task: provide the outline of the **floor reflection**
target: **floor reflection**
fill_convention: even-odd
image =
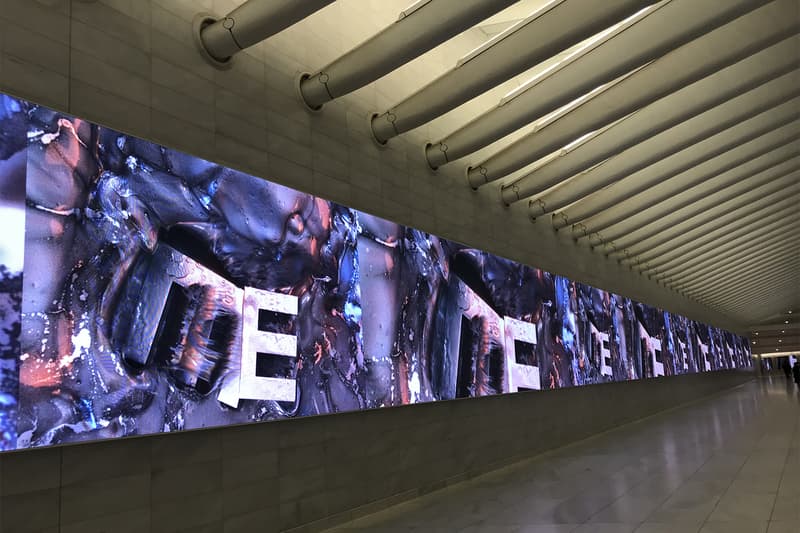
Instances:
[[[781,375],[769,375],[714,397],[604,434],[402,504],[331,530],[336,533],[375,532],[545,533],[620,532],[767,533],[800,532],[800,393],[794,382]]]

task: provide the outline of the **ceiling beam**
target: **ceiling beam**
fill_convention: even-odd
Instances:
[[[772,286],[785,280],[792,279],[795,275],[794,269],[796,263],[789,261],[773,268],[767,272],[760,272],[746,271],[741,275],[735,277],[736,283],[731,283],[731,278],[725,279],[710,292],[704,294],[696,293],[694,297],[706,300],[713,300],[719,303],[726,303],[730,299],[735,298],[744,293],[754,294],[755,293],[763,293],[764,289]],[[749,276],[757,276],[756,279],[751,279],[749,283],[739,283]]]
[[[629,168],[644,168],[641,155],[649,148],[644,160],[652,163],[711,138],[718,138],[725,132],[731,137],[749,138],[740,126],[745,122],[757,121],[757,117],[784,104],[800,95],[800,57],[792,53],[800,47],[800,38],[792,38],[713,74],[660,99],[628,116],[604,132],[554,160],[527,173],[520,180],[530,185],[525,191],[538,196],[530,202],[530,216],[536,217],[556,211],[619,180],[621,176],[615,172],[609,175],[600,171],[610,159],[625,158]]]
[[[741,302],[748,303],[759,301],[763,303],[766,299],[764,294],[769,293],[775,294],[775,290],[780,294],[786,294],[785,288],[794,285],[798,282],[798,278],[794,273],[789,270],[779,270],[775,272],[774,276],[770,276],[760,283],[745,287],[748,290],[741,290],[737,293],[727,295],[718,299],[708,298],[708,301],[714,301],[718,305],[730,307],[737,305]]]
[[[704,113],[658,135],[653,136],[599,164],[575,174],[563,181],[561,185],[529,201],[529,216],[536,218],[544,214],[552,213],[567,207],[578,209],[576,203],[591,202],[594,195],[610,188],[632,173],[665,159],[680,151],[719,133],[739,122],[747,120],[770,107],[748,108],[745,103],[737,99],[713,110],[714,114]],[[586,217],[571,221],[569,215],[563,212],[553,216],[553,224],[556,229],[561,229],[571,222],[584,221]],[[780,95],[776,94],[775,88],[771,86],[764,94],[769,94],[775,104],[780,104]],[[615,127],[606,131],[602,137],[606,137],[609,142],[617,142],[613,139],[617,134]],[[622,175],[613,170],[621,165],[626,166],[630,173]],[[601,213],[607,213],[615,204],[609,204]],[[725,118],[719,121],[717,113],[722,113]],[[629,118],[638,117],[638,113]]]
[[[764,302],[770,301],[774,298],[778,298],[776,305],[785,304],[780,294],[785,294],[787,286],[799,280],[787,270],[782,270],[762,280],[738,283],[734,289],[735,293],[721,297],[713,295],[697,295],[693,297],[697,302],[724,313],[730,313],[744,319],[748,318],[741,312],[743,307],[739,306],[739,302],[758,302],[759,314],[770,311],[774,306],[764,309]]]
[[[490,181],[506,176],[589,133],[624,117],[678,90],[794,35],[800,30],[800,22],[792,20],[777,21],[773,19],[788,8],[780,0],[763,7],[677,49],[649,64],[555,120],[515,141],[469,170],[468,175]],[[501,188],[503,200],[508,205],[536,193],[539,186],[526,176]],[[663,72],[671,72],[670,76],[664,76]]]
[[[518,0],[438,0],[418,3],[400,13],[398,20],[314,73],[300,76],[298,90],[303,102],[311,109],[318,110],[326,103],[371,83],[494,14],[515,3]]]
[[[643,273],[650,274],[680,263],[689,255],[697,255],[712,251],[719,246],[725,246],[743,236],[752,234],[755,238],[760,233],[779,225],[786,225],[785,219],[797,213],[797,208],[792,199],[788,199],[784,202],[770,207],[771,211],[765,214],[757,212],[732,222],[730,225],[697,235],[697,238],[685,240],[683,244],[676,246],[664,246],[657,249],[653,253],[639,254],[637,263],[626,258],[620,261],[623,264],[629,264]],[[645,262],[650,266],[645,266]]]
[[[759,225],[753,225],[741,228],[737,231],[715,235],[701,245],[695,242],[691,249],[685,249],[677,256],[668,261],[648,260],[649,268],[639,265],[634,265],[635,268],[644,274],[660,279],[672,272],[677,268],[689,267],[707,259],[711,259],[721,250],[728,250],[743,244],[750,245],[754,242],[760,242],[767,236],[779,231],[786,233],[788,227],[795,227],[794,223],[800,222],[800,217],[795,206],[791,206],[766,219],[759,221]]]
[[[673,192],[672,196],[665,197],[655,194],[652,205],[628,214],[612,224],[601,220],[597,228],[593,224],[593,219],[586,222],[590,231],[602,231],[605,239],[621,242],[623,237],[653,224],[682,219],[691,213],[701,212],[714,208],[727,201],[739,198],[750,198],[755,199],[766,193],[761,187],[780,184],[790,185],[796,182],[800,165],[800,156],[759,174],[736,181],[723,180],[716,177],[694,186],[687,190]]]
[[[665,224],[651,225],[626,235],[617,245],[616,249],[601,240],[592,246],[602,245],[601,249],[605,248],[609,256],[619,258],[628,255],[634,255],[645,249],[651,248],[653,244],[672,239],[682,232],[710,224],[709,228],[714,228],[713,223],[721,218],[725,221],[730,221],[728,215],[735,216],[743,216],[781,199],[786,196],[791,196],[800,192],[800,183],[793,183],[782,189],[771,182],[750,192],[747,198],[738,198],[726,201],[704,212],[699,213],[681,214],[686,218],[670,217],[670,225]]]
[[[718,254],[710,260],[702,261],[684,269],[675,270],[669,273],[650,276],[660,280],[679,280],[681,284],[675,285],[677,289],[685,283],[690,283],[709,274],[721,271],[733,265],[739,264],[745,259],[754,255],[760,255],[786,249],[796,245],[798,241],[798,232],[782,228],[763,241],[744,243],[737,248],[726,250],[720,250]]]
[[[775,256],[765,256],[761,253],[757,253],[744,258],[740,264],[736,265],[736,269],[728,270],[719,270],[704,277],[694,279],[690,282],[683,282],[679,280],[675,283],[665,282],[676,289],[690,296],[716,293],[721,294],[720,287],[740,278],[750,276],[762,272],[768,272],[772,269],[794,268],[797,262],[792,255],[797,252],[796,243],[788,243],[781,247],[776,247],[770,251]]]
[[[793,255],[798,248],[798,242],[787,241],[782,243],[774,244],[762,249],[755,249],[743,254],[735,261],[730,261],[722,264],[718,267],[693,276],[681,277],[664,281],[677,290],[681,290],[687,293],[702,293],[706,291],[719,292],[719,283],[726,282],[731,278],[741,274],[745,276],[754,272],[766,273],[773,268],[781,267],[795,260]]]
[[[228,66],[232,57],[240,51],[256,44],[298,22],[333,2],[333,0],[250,0],[243,3],[225,16],[216,21],[209,16],[199,15],[195,20],[196,31],[195,40],[204,57],[218,68],[223,68]]]
[[[775,193],[769,197],[749,205],[739,210],[733,209],[705,222],[691,225],[686,224],[680,227],[677,232],[663,232],[657,236],[649,239],[626,251],[628,255],[619,256],[619,262],[624,265],[634,266],[649,269],[651,260],[669,252],[675,252],[671,257],[680,257],[685,253],[687,247],[693,247],[696,242],[704,243],[708,242],[708,238],[714,238],[751,225],[773,216],[795,206],[800,201],[800,197]]]
[[[664,196],[674,189],[680,190],[691,187],[719,175],[739,176],[743,178],[766,169],[774,164],[795,156],[798,152],[795,135],[789,127],[775,132],[769,132],[759,137],[749,140],[731,150],[715,155],[709,153],[709,159],[690,167],[680,158],[681,151],[668,155],[649,165],[625,176],[616,182],[554,214],[552,218],[554,227],[558,230],[569,225],[583,224],[585,220],[597,217],[609,211],[614,212],[622,205],[636,205],[646,209],[650,204],[648,190]],[[601,170],[607,166],[615,167],[618,158],[613,158],[586,174]]]
[[[376,141],[381,144],[396,136],[426,123],[513,77],[603,30],[646,7],[653,0],[606,0],[601,3],[569,0],[552,3],[459,61],[455,68],[447,72],[405,99],[381,113],[375,113],[371,121],[371,131]]]
[[[426,146],[426,156],[430,166],[436,168],[470,154],[535,121],[546,121],[549,115],[595,89],[616,79],[721,25],[733,20],[758,7],[751,2],[738,0],[715,5],[698,3],[691,0],[675,0],[668,2],[659,2],[646,11],[633,16],[627,23],[573,51],[558,64],[543,73],[500,101],[497,106],[441,139]],[[487,183],[482,178],[475,181],[470,177],[470,185],[475,188]]]

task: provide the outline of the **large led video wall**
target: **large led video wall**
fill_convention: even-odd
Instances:
[[[743,338],[638,302],[273,183],[22,100],[0,95],[0,447],[4,450],[453,399],[726,369],[750,365],[749,343]]]

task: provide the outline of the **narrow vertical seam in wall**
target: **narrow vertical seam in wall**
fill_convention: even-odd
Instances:
[[[147,128],[148,138],[154,138],[154,133],[152,129],[153,119],[153,92],[152,87],[154,82],[153,77],[153,18],[153,5],[151,2],[149,17],[149,32],[150,47],[147,52],[149,72],[149,114]],[[149,459],[150,467],[148,489],[149,493],[148,498],[149,522],[149,531],[154,532],[153,491],[154,457],[153,444],[152,440],[149,447],[150,458]]]
[[[72,114],[72,100],[71,96],[72,82],[72,57],[73,53],[72,30],[73,25],[72,18],[72,5],[74,0],[71,0],[68,5],[67,21],[68,27],[68,33],[67,44],[68,48],[67,69],[67,111]],[[57,504],[58,506],[56,514],[57,516],[57,531],[61,533],[62,529],[61,510],[62,510],[63,480],[63,449],[59,449],[59,471]]]
[[[149,466],[148,495],[147,500],[148,504],[149,518],[148,523],[149,527],[148,531],[153,532],[153,518],[154,514],[153,511],[153,483],[154,463],[153,458],[154,454],[153,449],[153,441],[151,440],[146,452],[149,453]]]
[[[72,102],[71,98],[72,78],[72,55],[73,51],[72,34],[73,21],[72,20],[72,2],[75,0],[71,0],[68,5],[68,15],[67,19],[68,25],[68,54],[67,77],[67,111],[72,114]],[[60,530],[60,520],[59,522],[59,532]]]
[[[61,515],[62,502],[63,486],[62,482],[63,478],[63,448],[58,450],[59,460],[59,468],[57,504],[57,510],[56,514],[57,518],[57,531],[61,533],[62,526]]]
[[[149,114],[147,126],[147,139],[153,139],[156,135],[153,129],[154,118],[153,115],[153,96],[154,92],[153,87],[155,81],[153,78],[153,61],[154,57],[153,46],[153,35],[154,31],[153,16],[153,5],[151,1],[148,20],[149,22],[149,46],[147,52],[149,72]],[[152,491],[151,494],[151,511],[150,516],[151,526],[150,524],[151,532],[153,527],[152,520],[153,515],[152,510]],[[151,488],[152,486],[152,462],[151,464]]]
[[[269,77],[267,52],[263,49],[263,45],[260,44],[256,46],[262,46],[260,61],[262,65],[264,82],[261,88],[262,99],[265,101],[259,102],[265,106],[263,128],[263,143],[266,160],[264,163],[266,176],[261,175],[262,179],[264,177],[269,180],[278,180],[272,173],[273,169],[272,164],[273,159],[270,153],[271,146],[270,141],[270,114],[266,109],[270,108],[265,104],[269,94],[267,90]],[[215,107],[218,90],[214,89]]]
[[[218,470],[218,482],[219,492],[218,494],[222,501],[219,517],[219,524],[220,530],[225,531],[226,513],[227,511],[225,502],[227,501],[225,492],[226,488],[224,482],[224,470],[226,462],[224,455],[224,440],[223,435],[219,432],[219,438],[216,439],[217,444]],[[152,520],[152,510],[151,512],[151,522]],[[151,532],[153,530],[151,524]]]

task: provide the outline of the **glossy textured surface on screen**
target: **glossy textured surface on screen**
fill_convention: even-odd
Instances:
[[[645,378],[749,366],[749,347],[745,339],[644,304],[227,168],[28,102],[0,95],[0,263],[0,448],[4,450],[469,397]]]

